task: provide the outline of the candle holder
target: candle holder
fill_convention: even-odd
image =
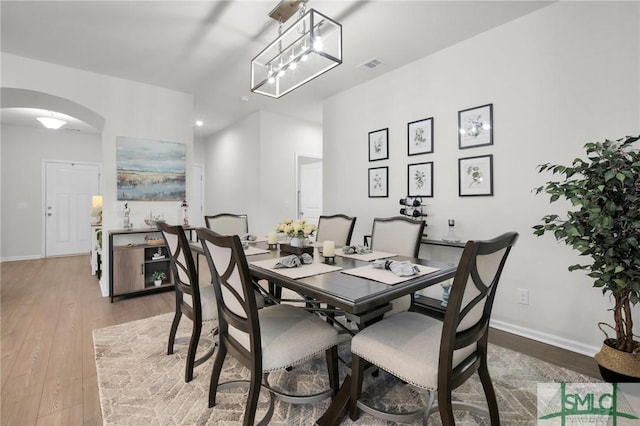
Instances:
[[[333,256],[324,256],[324,263],[329,264],[335,264],[335,255]]]
[[[277,250],[278,246],[278,244],[276,243],[269,243],[268,246],[268,250]]]

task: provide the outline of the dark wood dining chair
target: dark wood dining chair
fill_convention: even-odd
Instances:
[[[518,233],[510,232],[488,241],[468,241],[466,245],[453,282],[444,321],[414,312],[403,312],[382,320],[364,329],[352,339],[352,376],[350,402],[350,416],[352,420],[358,419],[361,410],[386,420],[405,422],[423,417],[423,421],[426,425],[429,415],[439,411],[443,426],[455,425],[453,410],[466,410],[489,415],[492,426],[500,425],[497,401],[487,365],[487,351],[489,324],[497,286],[507,258],[518,237]],[[365,362],[373,364],[411,385],[428,390],[429,401],[425,409],[407,413],[391,413],[371,407],[361,400],[363,375]],[[487,408],[463,402],[453,401],[451,392],[467,381],[477,371],[488,403]]]
[[[162,222],[156,222],[156,225],[161,232],[167,245],[171,261],[171,268],[175,285],[175,313],[169,336],[167,354],[170,355],[174,353],[177,329],[183,315],[192,321],[192,330],[187,353],[185,371],[185,381],[189,382],[193,379],[194,369],[212,356],[215,350],[215,336],[217,332],[217,327],[212,327],[213,342],[210,349],[198,359],[195,358],[204,322],[214,321],[217,317],[217,310],[215,304],[215,296],[213,286],[207,285],[200,287],[193,256],[189,243],[182,226],[172,226]]]
[[[315,240],[319,242],[326,241],[334,241],[337,247],[348,246],[350,243],[356,220],[356,217],[352,217],[342,214],[337,214],[333,215],[320,215]]]
[[[206,225],[207,228],[213,230],[213,231],[223,235],[237,235],[241,236],[248,234],[248,216],[245,214],[219,213],[221,214],[209,215],[204,216]]]
[[[386,218],[374,218],[370,246],[372,250],[391,253],[401,256],[416,258],[419,256],[420,245],[426,221],[413,219],[402,216]],[[407,311],[412,307],[413,301],[413,295],[407,295],[391,301],[392,309],[384,314],[385,318],[400,312]]]
[[[338,333],[333,327],[317,316],[299,308],[284,304],[269,306],[259,310],[256,304],[255,291],[256,285],[252,280],[244,252],[238,235],[224,236],[204,228],[198,228],[197,235],[203,247],[213,279],[218,310],[219,330],[219,346],[212,372],[209,393],[209,407],[215,406],[217,391],[236,386],[248,386],[249,390],[244,415],[243,425],[253,425],[256,414],[259,393],[262,387],[269,391],[271,401],[270,408],[260,424],[266,424],[272,414],[274,397],[290,403],[313,403],[334,395],[338,389],[338,359],[337,355]],[[281,370],[307,360],[314,355],[325,352],[328,369],[329,389],[312,395],[299,396],[286,394],[268,383],[268,373]],[[227,353],[237,359],[239,363],[250,371],[250,380],[219,383],[224,361]]]

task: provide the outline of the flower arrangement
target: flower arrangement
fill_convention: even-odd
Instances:
[[[276,232],[284,233],[285,237],[296,238],[306,238],[312,235],[316,230],[316,225],[309,223],[302,219],[299,219],[295,221],[291,219],[286,219],[281,223],[276,226]]]

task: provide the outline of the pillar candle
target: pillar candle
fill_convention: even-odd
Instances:
[[[333,241],[328,241],[328,240],[323,242],[323,256],[326,257],[330,257],[335,256],[335,242]]]
[[[268,244],[277,244],[277,236],[276,232],[270,232],[268,235]]]

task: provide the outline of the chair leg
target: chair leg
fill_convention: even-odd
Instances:
[[[338,355],[337,346],[333,346],[333,347],[326,350],[326,356],[329,378],[330,386],[334,392],[334,397],[337,393],[340,385],[339,382],[338,359]]]
[[[178,327],[181,319],[182,313],[177,306],[173,320],[170,331],[168,343],[167,354],[170,355],[174,353],[174,349],[175,339]]]
[[[485,394],[489,410],[491,425],[494,426],[499,426],[500,424],[499,413],[497,401],[493,385],[491,380],[486,362],[486,358],[483,358],[481,361],[478,372]]]
[[[198,324],[195,320],[193,324],[193,329],[188,350],[186,363],[185,376],[185,382],[190,382],[193,378],[193,372],[194,368],[195,360],[199,339],[201,334],[201,330],[202,324]]]
[[[351,373],[352,373],[351,382],[350,409],[350,418],[354,421],[358,419],[360,414],[357,406],[357,402],[361,396],[362,392],[362,385],[364,373],[364,360],[354,354],[352,358]]]
[[[439,388],[437,392],[438,404],[438,408],[443,426],[455,426],[455,421],[453,413],[452,404],[452,397],[450,388],[444,388],[446,389]]]
[[[253,426],[257,409],[257,405],[262,382],[263,378],[259,371],[251,371],[250,383],[246,406],[243,422],[244,426]]]
[[[214,363],[212,370],[210,383],[208,408],[215,406],[217,391],[218,386],[223,364],[227,353],[227,350],[225,345],[221,343],[215,358]]]

